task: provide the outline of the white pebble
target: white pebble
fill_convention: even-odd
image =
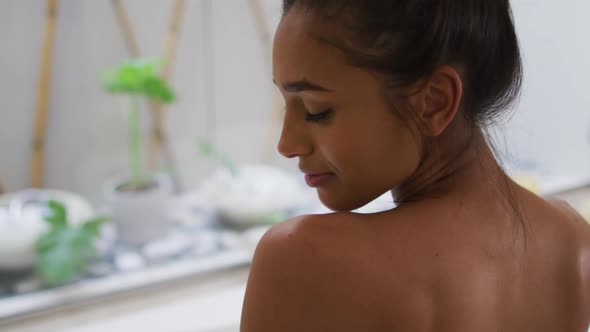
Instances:
[[[42,288],[43,284],[41,280],[36,278],[32,278],[34,279],[27,279],[16,284],[14,288],[15,292],[19,294],[31,292],[38,290]]]
[[[151,262],[158,261],[162,261],[168,259],[172,257],[180,254],[191,246],[191,242],[190,238],[186,235],[179,233],[175,233],[161,240],[154,242],[150,243],[143,248],[143,253]]]
[[[124,253],[117,254],[115,258],[115,264],[119,270],[124,271],[128,271],[137,270],[144,267],[146,263],[145,261],[139,254],[131,252],[122,252]]]

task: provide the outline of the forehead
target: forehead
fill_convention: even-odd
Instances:
[[[284,80],[295,80],[303,78],[321,80],[322,77],[331,77],[336,78],[342,75],[343,71],[354,69],[347,64],[343,53],[323,40],[335,40],[342,39],[344,32],[337,25],[323,22],[317,17],[307,12],[293,8],[281,21],[276,32],[273,47],[273,74],[275,79]]]

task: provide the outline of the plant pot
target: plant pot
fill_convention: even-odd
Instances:
[[[107,198],[111,211],[112,220],[116,229],[118,241],[123,244],[133,246],[141,246],[166,236],[170,230],[169,213],[169,203],[173,193],[171,179],[165,175],[159,175],[153,177],[137,186],[129,186],[130,181],[115,181],[107,186]]]

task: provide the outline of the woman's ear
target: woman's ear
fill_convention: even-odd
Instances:
[[[422,126],[425,135],[430,136],[438,136],[443,133],[457,114],[463,94],[462,81],[460,75],[456,69],[450,66],[443,66],[438,69],[427,79],[423,83],[417,93],[410,97],[410,102]]]

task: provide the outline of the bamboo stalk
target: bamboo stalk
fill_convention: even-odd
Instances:
[[[270,65],[271,63],[272,39],[272,35],[266,19],[264,13],[262,4],[260,0],[248,0],[248,4],[250,9],[250,12],[254,19],[259,39],[264,51],[266,63]]]
[[[182,20],[182,14],[183,14],[186,2],[185,0],[176,0],[173,8],[169,25],[168,33],[165,41],[164,52],[164,58],[167,60],[163,68],[163,77],[168,80],[171,76],[171,70],[172,70],[178,47],[178,41],[181,28]]]
[[[270,69],[272,62],[271,53],[272,55],[272,34],[264,14],[263,7],[260,0],[248,0],[251,15],[253,16],[260,42],[262,46],[264,55],[265,55],[264,60],[267,65],[269,78],[271,75]],[[269,121],[269,126],[266,133],[267,139],[263,139],[266,145],[262,150],[262,162],[270,163],[275,155],[275,135],[280,129],[282,122],[282,117],[279,115],[282,108],[283,102],[282,98],[278,92],[273,92],[273,100],[271,108],[271,121]]]
[[[140,53],[139,46],[132,29],[130,22],[129,17],[123,5],[120,0],[112,0],[112,4],[119,24],[124,36],[125,44],[128,52],[131,57],[139,57]]]
[[[167,141],[163,122],[163,116],[162,114],[163,106],[160,102],[155,102],[151,105],[152,117],[152,129],[150,142],[148,164],[151,169],[156,169],[158,162],[158,155],[160,151],[164,153],[164,157],[168,160],[168,167],[175,165],[171,160],[172,156],[167,145]],[[172,10],[169,26],[164,45],[164,55],[165,63],[162,69],[162,75],[166,82],[170,80],[173,65],[176,58],[179,37],[183,11],[185,6],[185,0],[176,0]]]
[[[44,29],[44,37],[39,79],[38,82],[37,111],[35,116],[33,146],[31,184],[32,187],[42,187],[44,182],[45,140],[47,121],[51,74],[51,69],[53,61],[53,52],[54,46],[58,4],[58,0],[47,0],[46,17]]]

